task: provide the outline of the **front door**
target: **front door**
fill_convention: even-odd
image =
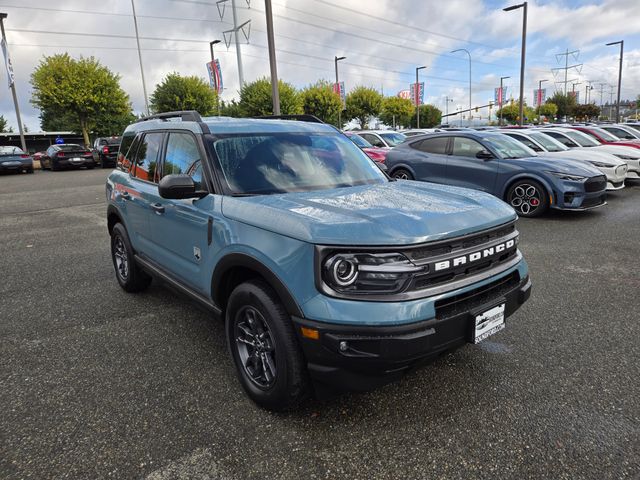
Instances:
[[[448,159],[446,174],[450,184],[458,186],[480,190],[490,193],[493,193],[498,171],[498,158],[486,159],[477,157],[478,153],[487,150],[484,146],[474,139],[460,136],[453,136],[451,154]]]

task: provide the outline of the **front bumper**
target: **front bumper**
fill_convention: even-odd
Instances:
[[[332,324],[293,317],[294,325],[308,365],[308,369],[319,395],[335,391],[365,391],[395,380],[411,368],[432,359],[442,353],[472,341],[475,315],[505,302],[505,318],[515,312],[531,295],[531,283],[529,277],[521,278],[517,270],[479,288],[435,302],[435,317],[409,324],[388,326],[361,326]],[[318,339],[312,339],[302,334],[303,328],[317,331]]]

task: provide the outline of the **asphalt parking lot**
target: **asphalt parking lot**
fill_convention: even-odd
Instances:
[[[531,300],[509,320],[506,330],[477,347],[469,345],[377,391],[307,404],[300,412],[272,414],[255,407],[239,387],[224,341],[222,323],[179,295],[155,283],[145,294],[131,295],[121,291],[114,277],[105,220],[104,182],[108,171],[37,172],[33,175],[0,175],[0,478],[120,478],[173,479],[424,478],[603,479],[640,478],[640,268],[640,184],[610,196],[608,207],[581,214],[552,213],[541,219],[520,221],[521,248],[530,266],[534,289]]]

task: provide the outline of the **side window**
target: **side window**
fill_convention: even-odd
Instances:
[[[146,133],[142,138],[137,149],[135,157],[133,159],[135,166],[134,176],[139,179],[156,183],[158,182],[158,175],[157,166],[159,153],[161,148],[164,134],[159,132]]]
[[[530,139],[524,136],[520,135],[508,135],[510,136],[536,152],[540,152],[544,150],[540,147]]]
[[[162,176],[173,174],[187,174],[192,177],[197,188],[200,189],[202,184],[202,165],[200,151],[194,137],[187,133],[181,133],[171,132],[168,139],[165,157],[162,169]]]
[[[613,127],[605,128],[605,130],[606,130],[613,134],[622,139],[633,139],[637,138],[635,137],[631,134],[621,129]]]
[[[440,154],[447,154],[447,146],[449,137],[437,137],[435,138],[430,138],[410,145],[414,148],[427,153]]]
[[[53,146],[50,146],[47,150],[46,152],[47,156],[52,157],[50,156],[54,155],[54,150]]]
[[[366,133],[360,133],[359,135],[361,136],[375,147],[386,147],[386,144],[380,139],[375,135]]]
[[[132,149],[133,144],[135,136],[135,133],[131,132],[128,132],[123,135],[119,149],[118,153],[117,164],[117,168],[128,173],[132,165],[131,158],[135,152],[135,149]],[[131,152],[128,151],[131,149]]]
[[[556,132],[544,132],[548,135],[564,144],[566,146],[571,148],[575,147],[575,143],[572,140],[565,136]]]
[[[474,140],[468,138],[462,137],[454,137],[453,146],[453,150],[452,154],[456,156],[461,156],[466,157],[477,158],[476,156],[478,152],[485,150],[485,149],[481,144]]]

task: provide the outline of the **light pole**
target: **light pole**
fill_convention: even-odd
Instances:
[[[138,28],[137,19],[135,8],[134,0],[131,0],[133,14],[134,26],[136,38],[139,61],[141,72],[142,83],[145,103],[146,113],[148,117],[150,115],[146,85],[144,74],[144,70],[143,65],[140,45]]]
[[[522,126],[524,118],[524,81],[525,67],[526,45],[527,14],[527,3],[526,1],[521,4],[514,5],[503,9],[505,11],[510,11],[523,8],[523,16],[522,39],[521,61],[520,82],[519,116],[519,125]]]
[[[445,98],[445,115],[447,118],[447,122],[449,121],[448,116],[448,106],[449,102],[453,103],[454,100],[449,98],[447,95]]]
[[[265,0],[265,10],[267,31],[270,68],[272,92],[273,115],[280,115],[280,105],[277,70],[275,47],[271,0]],[[237,31],[236,33],[236,39],[237,37]]]
[[[12,95],[16,114],[22,149],[26,153],[28,153],[24,136],[23,127],[20,114],[15,85],[15,81],[13,77],[13,68],[10,59],[3,21],[9,15],[5,13],[0,13],[0,26],[3,49],[5,50],[5,59],[7,66],[8,82],[12,91]]]
[[[462,51],[466,52],[469,58],[469,125],[471,125],[471,121],[472,99],[472,63],[471,56],[470,52],[466,49],[462,48],[464,49],[458,49],[451,52],[452,53],[460,52]]]
[[[210,45],[211,63],[215,62],[215,60],[213,46],[219,43],[221,43],[221,40],[216,40],[212,41],[208,44]],[[220,116],[220,106],[219,93],[217,89],[216,92],[216,104],[218,116]]]
[[[346,56],[337,57],[339,56],[334,56],[335,74],[336,84],[335,88],[337,92],[340,99],[340,107],[338,113],[338,127],[341,131],[342,128],[341,117],[342,108],[343,108],[342,102],[342,98],[339,81],[338,64],[339,61],[346,59]]]
[[[509,76],[505,76],[500,78],[500,93],[499,114],[499,126],[502,126],[502,111],[504,103],[503,84],[503,80],[511,78]]]
[[[414,91],[415,99],[417,120],[416,124],[418,129],[420,128],[420,112],[419,107],[420,109],[419,92],[419,70],[424,69],[427,67],[425,66],[419,66],[421,67],[416,67],[416,79]]]
[[[624,40],[608,43],[605,45],[610,46],[618,44],[620,45],[620,52],[619,65],[618,82],[617,99],[616,110],[616,123],[620,122],[620,106],[621,84],[622,71],[623,59],[623,54]]]
[[[546,79],[542,79],[544,80],[539,80],[539,87],[537,95],[537,103],[539,108],[542,102],[542,89],[541,87],[543,82],[547,82],[548,80]]]

